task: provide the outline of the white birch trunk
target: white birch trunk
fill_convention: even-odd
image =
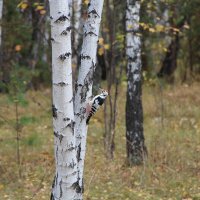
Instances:
[[[69,6],[67,0],[49,0],[50,4],[51,33],[52,47],[52,72],[53,94],[53,103],[52,107],[53,115],[54,141],[56,168],[55,178],[52,187],[51,200],[71,200],[75,199],[75,196],[77,187],[77,162],[75,149],[75,145],[74,126],[75,122],[74,120],[73,99],[72,80],[71,57],[71,42],[70,23]]]
[[[144,145],[143,124],[143,120],[142,99],[141,101],[142,93],[142,82],[141,77],[142,71],[141,73],[142,68],[141,59],[141,40],[139,32],[140,8],[141,4],[140,0],[127,0],[126,17],[126,44],[127,66],[127,77],[128,81],[127,90],[126,113],[126,130],[127,150],[127,154],[128,160],[130,165],[137,165],[142,164],[144,156],[146,152],[146,148]]]
[[[1,50],[2,40],[2,22],[3,8],[3,0],[0,0],[0,48]]]
[[[75,120],[76,122],[75,127],[76,145],[77,149],[78,171],[79,185],[83,193],[83,172],[85,155],[86,147],[87,127],[86,122],[86,107],[90,97],[92,96],[92,91],[93,77],[96,64],[96,57],[98,37],[102,11],[103,5],[103,0],[91,0],[88,6],[88,17],[86,21],[83,26],[83,41],[81,55],[81,62],[79,70],[78,80],[76,84],[75,105]]]

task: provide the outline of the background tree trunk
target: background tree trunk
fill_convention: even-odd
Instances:
[[[2,66],[3,57],[2,44],[2,23],[3,9],[3,0],[0,0],[0,66]]]
[[[162,66],[158,74],[158,77],[162,77],[165,76],[169,77],[173,74],[177,67],[177,58],[179,50],[179,35],[177,32],[176,35],[172,38],[171,42],[168,47],[167,50],[167,52],[163,61]]]
[[[75,107],[75,122],[76,120],[75,129],[76,143],[77,151],[78,169],[78,173],[79,185],[83,193],[83,171],[85,155],[86,147],[87,128],[86,121],[86,107],[89,102],[92,95],[93,76],[96,65],[96,54],[98,37],[102,11],[103,5],[103,0],[91,0],[88,6],[88,17],[86,21],[83,26],[83,41],[81,53],[81,61],[79,71],[78,80],[76,84]],[[81,197],[77,197],[78,199]]]
[[[136,0],[127,0],[126,17],[126,53],[128,61],[127,66],[127,76],[128,80],[127,91],[126,114],[126,131],[127,151],[127,155],[128,161],[130,165],[138,165],[143,163],[144,157],[146,153],[146,148],[144,143],[143,126],[143,119],[142,98],[141,100],[142,92],[142,81],[141,72],[142,68],[141,61],[141,41],[139,33],[140,6],[140,1]]]
[[[79,191],[77,183],[77,162],[75,148],[74,123],[75,125],[74,117],[73,100],[72,79],[71,56],[71,33],[69,28],[70,24],[69,6],[67,0],[49,0],[50,4],[51,33],[52,47],[52,67],[53,101],[52,109],[53,113],[53,119],[55,150],[56,170],[55,177],[53,182],[52,189],[51,200],[70,200],[75,199],[75,193]]]
[[[178,31],[174,31],[173,28],[171,32],[172,37],[171,41],[167,49],[167,51],[164,60],[163,60],[161,68],[158,73],[158,77],[166,77],[168,81],[173,81],[173,75],[177,67],[177,60],[180,47],[180,40],[179,29],[181,29],[184,25],[186,20],[186,16],[183,16],[181,20],[178,20],[178,22],[176,22],[177,16],[176,16],[178,11],[176,10],[179,8],[174,8],[173,13],[173,15],[170,20],[172,28],[173,27],[174,27],[179,30]]]
[[[82,0],[74,0],[73,3],[73,23],[74,27],[73,32],[73,44],[75,51],[75,53],[78,57],[78,51],[80,39],[80,32],[82,23],[81,12],[81,8]]]

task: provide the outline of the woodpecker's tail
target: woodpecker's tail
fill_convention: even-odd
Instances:
[[[86,124],[88,125],[91,117],[91,115],[89,115],[86,120]]]

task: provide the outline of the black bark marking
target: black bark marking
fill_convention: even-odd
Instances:
[[[74,134],[74,129],[75,121],[71,120],[71,121],[68,125],[67,127],[70,127],[72,130]]]
[[[135,36],[137,33],[137,37],[142,37],[139,35],[140,31],[132,29],[126,30],[127,33],[133,33]]]
[[[96,36],[98,35],[91,31],[86,33],[85,32],[85,37],[88,35],[92,36],[92,35]]]
[[[76,116],[80,116],[80,113],[75,113]]]
[[[77,193],[81,193],[82,191],[82,190],[79,184],[79,181],[75,181],[77,182],[73,183],[71,187],[76,190]]]
[[[61,54],[59,57],[61,61],[63,61],[71,56],[71,54],[72,53],[68,52],[64,54]]]
[[[135,62],[137,60],[137,56],[132,57],[128,56],[128,61],[131,62]]]
[[[69,102],[70,103],[72,103],[74,99],[73,96]]]
[[[71,151],[75,149],[75,148],[72,142],[69,144],[67,144],[66,152],[67,151]]]
[[[70,26],[68,27],[63,31],[62,31],[61,35],[66,35],[71,31],[72,27]]]
[[[61,198],[63,194],[62,187],[62,178],[59,183],[60,191],[60,197],[58,198]]]
[[[59,132],[54,132],[54,136],[58,138],[60,142],[61,143],[64,136],[63,135],[58,133]]]
[[[81,144],[79,144],[78,147],[77,152],[77,157],[76,155],[77,158],[78,163],[81,159],[80,157],[81,151]]]
[[[95,18],[98,17],[100,17],[96,10],[94,9],[89,12],[88,13],[88,17],[90,17],[90,14],[93,14]]]
[[[64,82],[61,82],[57,83],[53,83],[53,85],[59,86],[63,87],[69,85],[69,84]]]
[[[75,137],[78,139],[82,139],[81,135],[79,134],[79,135]]]
[[[58,145],[56,148],[56,158],[58,158]],[[57,162],[58,164],[58,161]],[[57,181],[56,182],[57,184]]]
[[[70,174],[65,176],[65,178],[68,178],[77,174],[76,170],[75,172],[74,172]]]
[[[75,169],[73,168],[77,165],[76,164],[72,158],[72,162],[67,166],[70,168]]]
[[[68,151],[72,151],[76,148],[72,146],[73,147],[70,147],[66,150]]]
[[[55,39],[53,38],[49,39],[52,41],[50,42],[55,42]]]
[[[69,118],[63,118],[63,121],[69,121],[71,119]]]
[[[51,15],[50,17],[51,21],[53,18]]]
[[[56,108],[54,104],[52,106],[52,110],[53,118],[57,119],[55,118],[57,118],[57,113],[58,109]]]
[[[74,120],[70,120],[72,121],[68,123],[63,129],[67,128],[71,128],[73,134],[74,134],[74,130],[75,122]]]
[[[51,195],[50,200],[55,200],[55,199],[52,192],[51,191]]]
[[[90,60],[92,58],[88,55],[84,55],[82,53],[80,57],[82,58],[80,59],[85,59]]]
[[[65,21],[69,19],[67,16],[63,15],[59,17],[55,22],[56,23],[64,22]]]
[[[52,190],[55,186],[56,176],[55,174],[52,184]]]
[[[84,85],[80,84],[79,85],[76,81],[75,86],[75,91],[77,92],[78,91],[78,87],[82,87]]]
[[[94,68],[95,67],[94,64],[93,64],[90,69],[84,80],[84,84],[82,88],[81,89],[81,94],[80,92],[81,98],[81,103],[85,102],[86,100],[86,96],[89,89],[89,85],[91,85],[93,80]]]

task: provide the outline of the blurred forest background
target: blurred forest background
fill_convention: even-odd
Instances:
[[[144,129],[145,141],[148,151],[148,158],[142,166],[130,167],[126,166],[125,110],[127,78],[126,73],[125,38],[125,17],[126,1],[114,0],[105,0],[102,18],[97,56],[98,64],[95,76],[94,93],[98,92],[99,87],[107,89],[110,95],[105,107],[94,117],[89,128],[85,172],[85,200],[102,199],[107,200],[168,199],[196,200],[200,199],[200,94],[200,19],[200,0],[141,0],[140,32],[142,40],[142,62]],[[20,200],[27,199],[49,199],[54,170],[53,135],[51,112],[51,43],[48,0],[4,0],[3,5],[3,14],[0,23],[1,28],[0,61],[0,199]],[[72,29],[73,64],[74,76],[77,74],[76,63],[80,63],[78,51],[75,47],[75,33],[82,31]],[[81,14],[84,21],[88,0],[83,0]],[[103,147],[106,139],[115,146],[113,152],[108,151],[109,147]],[[113,138],[109,137],[110,131],[115,134]],[[107,160],[112,157],[112,162]]]

